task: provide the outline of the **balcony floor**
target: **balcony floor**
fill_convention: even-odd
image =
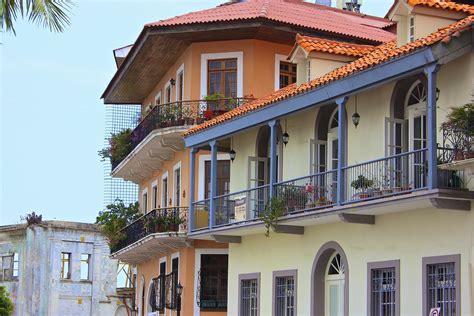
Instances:
[[[336,205],[322,209],[313,210],[309,209],[290,214],[282,218],[278,221],[278,225],[285,225],[290,226],[303,227],[342,222],[352,223],[353,215],[362,215],[360,221],[374,219],[376,225],[376,216],[381,215],[399,212],[405,212],[417,209],[427,208],[453,210],[467,211],[471,209],[471,205],[474,198],[474,191],[441,189],[434,190],[422,190],[394,196],[381,198],[365,201],[356,202],[340,206]],[[206,229],[195,231],[189,235],[189,239],[200,239],[215,240],[215,236],[245,236],[265,233],[265,228],[263,223],[257,219],[228,224],[224,226],[212,228],[212,230]],[[469,209],[460,209],[469,207]]]

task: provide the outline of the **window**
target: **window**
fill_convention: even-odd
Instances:
[[[165,103],[171,103],[171,84],[168,84],[165,88]]]
[[[415,38],[415,20],[414,16],[410,16],[409,19],[409,32],[408,36],[409,38],[409,42],[414,42]]]
[[[452,256],[430,257],[422,258],[423,266],[423,314],[429,315],[428,314],[432,308],[440,308],[440,316],[451,316],[460,315],[460,291],[461,289],[459,285],[460,275],[460,255],[454,255]]]
[[[392,261],[368,263],[368,280],[367,284],[368,288],[368,311],[370,316],[400,316],[399,306],[400,296],[399,278],[400,264],[399,260]]]
[[[181,194],[181,168],[179,167],[174,170],[174,206],[178,207],[180,206]]]
[[[228,259],[228,255],[213,255],[201,255],[201,269],[199,272],[199,297],[198,304],[202,310],[227,310],[227,289]]]
[[[239,294],[239,316],[259,316],[259,302],[260,296],[259,289],[260,277],[260,273],[256,273],[252,274],[239,275],[239,287],[240,285]]]
[[[168,178],[167,173],[162,179],[162,188],[161,186],[162,192],[162,207],[164,208],[168,207]]]
[[[218,160],[217,163],[217,196],[221,196],[230,192],[229,185],[230,187],[230,160]],[[210,186],[211,176],[211,161],[205,161],[205,199],[208,199],[210,196],[211,184]]]
[[[160,304],[159,305],[159,310],[162,311],[164,310],[166,299],[165,283],[166,271],[166,261],[162,261],[161,263],[160,261],[159,277],[160,287],[160,291],[156,293],[159,297]]]
[[[142,195],[142,208],[145,214],[148,212],[148,193],[145,191]]]
[[[161,103],[161,91],[159,91],[155,98],[155,105],[160,105]]]
[[[81,254],[80,270],[81,276],[81,280],[89,280],[90,278],[90,259],[91,255],[89,254]]]
[[[237,59],[232,59],[208,60],[208,95],[220,94],[222,96],[228,98],[233,98],[237,96]]]
[[[177,92],[176,90],[177,96],[176,95],[177,101],[182,101],[184,97],[184,70],[180,70],[177,75]]]
[[[60,271],[62,280],[63,279],[71,279],[71,271],[70,273],[71,267],[71,253],[62,252],[61,255],[61,271]]]
[[[292,316],[296,315],[296,286],[297,270],[291,270],[289,271],[277,271],[273,273],[273,284],[274,288],[273,307],[273,316]]]
[[[172,272],[174,272],[178,273],[179,269],[179,257],[176,257],[172,259]]]
[[[13,281],[17,279],[19,274],[19,264],[18,253],[13,253],[8,255],[0,256],[0,281]]]
[[[297,65],[292,63],[281,61],[280,62],[280,88],[282,88],[294,83],[296,83],[297,79],[296,77],[297,69]]]
[[[153,209],[157,209],[158,207],[158,187],[157,185],[153,185],[152,190],[152,207]]]

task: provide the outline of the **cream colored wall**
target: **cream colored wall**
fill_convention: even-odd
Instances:
[[[455,22],[457,20],[444,17],[442,17],[420,14],[414,14],[415,22],[415,39],[421,38],[426,36],[436,31],[440,28],[444,27]],[[408,27],[407,30],[408,33]]]
[[[355,111],[355,98],[351,97],[346,106],[348,129],[347,163],[350,165],[385,157],[385,118],[390,116],[390,104],[395,85],[395,81],[358,94],[357,101],[358,106],[357,110],[361,117],[357,130],[352,123],[352,115]],[[474,56],[468,54],[440,68],[437,87],[441,90],[438,102],[437,119],[438,127],[444,122],[450,107],[459,106],[473,101],[474,89]],[[304,176],[309,174],[309,140],[314,138],[314,134],[317,110],[313,108],[287,117],[287,131],[290,136],[290,140],[287,146],[283,150],[283,180]],[[248,156],[255,156],[258,128],[253,128],[233,136],[234,149],[238,152],[236,159],[231,166],[231,192],[239,191],[248,188]],[[442,143],[442,134],[438,132],[438,143]],[[284,128],[285,117],[281,121],[282,128]]]
[[[407,16],[403,15],[396,15],[393,17],[393,21],[397,22],[397,45],[400,46],[404,45],[404,44],[408,43],[408,20]]]
[[[309,227],[305,227],[305,234],[301,236],[272,233],[269,238],[265,237],[263,230],[259,235],[243,236],[241,244],[231,244],[229,250],[229,298],[238,298],[238,274],[261,272],[260,305],[260,315],[271,315],[272,301],[272,271],[298,269],[297,290],[297,315],[310,315],[311,272],[316,253],[324,243],[335,240],[343,249],[347,257],[349,273],[349,315],[367,315],[367,262],[382,261],[400,259],[401,306],[400,315],[413,316],[422,315],[422,257],[461,254],[461,307],[462,315],[474,315],[473,300],[473,261],[474,242],[473,237],[474,213],[447,210],[423,209],[397,214],[377,216],[375,225],[365,225],[337,223]],[[237,299],[229,299],[228,315],[237,315]]]
[[[311,79],[319,78],[320,77],[331,71],[344,65],[348,63],[348,61],[343,61],[331,59],[313,58],[311,58]],[[333,57],[337,58],[336,56]]]

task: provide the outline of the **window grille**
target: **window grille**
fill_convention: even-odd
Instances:
[[[371,269],[371,291],[370,295],[372,296],[371,303],[371,316],[394,316],[396,312],[396,275],[395,268],[394,267],[388,268]]]
[[[241,303],[240,316],[258,316],[258,279],[247,279],[241,281]]]
[[[201,270],[199,271],[198,278],[197,302],[199,307],[204,310],[227,310],[227,287],[228,255],[201,255]]]
[[[455,265],[454,261],[449,263],[443,263],[427,265],[427,297],[428,311],[432,308],[439,307],[441,310],[440,316],[456,316],[456,284]]]
[[[288,276],[284,277],[275,277],[275,316],[295,316],[295,281],[293,276]]]

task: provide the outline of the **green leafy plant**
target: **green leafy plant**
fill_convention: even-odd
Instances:
[[[112,165],[114,166],[121,162],[130,152],[132,147],[131,142],[131,137],[132,133],[131,129],[125,129],[120,132],[116,134],[112,134],[112,135],[109,141],[109,146],[105,148],[98,152],[99,156],[103,159],[110,158]]]
[[[138,202],[131,204],[127,206],[120,200],[116,200],[115,202],[106,206],[106,210],[100,212],[96,219],[96,224],[100,225],[101,229],[103,233],[107,238],[111,247],[113,247],[126,237],[125,233],[121,230],[127,226],[127,225],[136,220],[141,216]]]
[[[355,190],[364,192],[369,188],[373,187],[375,181],[367,179],[365,176],[361,175],[359,175],[357,179],[352,181],[351,184],[351,188],[352,186]]]
[[[23,220],[27,222],[27,226],[35,225],[43,223],[42,222],[42,215],[37,214],[33,211],[32,213],[28,214],[24,217],[21,217],[21,220]]]
[[[0,316],[8,316],[12,315],[14,309],[14,305],[10,298],[10,296],[5,287],[6,286],[0,286]]]
[[[449,128],[465,132],[467,136],[474,137],[474,103],[470,103],[456,108],[451,108],[451,111],[448,113],[446,122],[442,124],[442,128]]]
[[[266,231],[265,236],[268,237],[270,236],[270,228],[275,229],[278,219],[285,214],[285,200],[280,197],[273,197],[265,207],[264,211],[260,214],[260,218],[264,223]]]

